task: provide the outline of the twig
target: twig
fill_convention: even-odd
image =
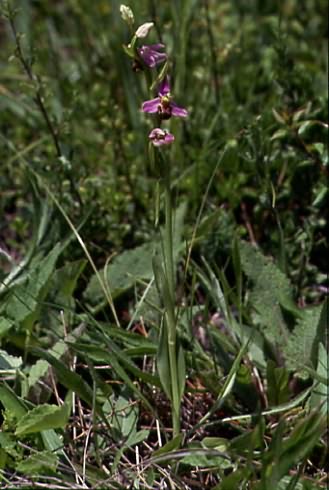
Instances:
[[[32,64],[26,58],[23,52],[19,34],[17,31],[14,19],[15,11],[11,9],[9,2],[7,5],[8,14],[7,14],[9,23],[14,37],[16,49],[16,55],[20,62],[28,78],[33,84],[35,91],[35,95],[34,100],[44,120],[49,133],[52,139],[58,159],[66,158],[65,157],[62,152],[58,132],[51,120],[46,107],[44,100],[41,81],[39,76],[33,73],[32,68]],[[73,195],[75,195],[81,208],[83,205],[80,194],[75,185],[73,178],[69,173],[66,173],[66,177],[68,178]]]

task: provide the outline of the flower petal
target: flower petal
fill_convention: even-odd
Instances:
[[[165,139],[165,144],[169,144],[173,142],[175,139],[174,135],[168,132],[166,132]]]
[[[170,86],[169,77],[167,76],[165,76],[163,80],[161,82],[159,86],[158,93],[160,97],[162,97],[170,93]]]
[[[149,135],[149,139],[152,141],[153,145],[159,147],[159,146],[171,144],[174,140],[174,135],[173,135],[166,130],[164,130],[160,128],[156,128],[151,131]]]
[[[143,112],[152,113],[156,113],[161,102],[159,97],[156,98],[151,100],[145,101],[142,105],[142,110]]]
[[[165,45],[161,43],[156,43],[158,44],[153,44],[146,46],[150,49],[155,50],[157,51],[165,48]],[[143,47],[145,47],[144,45]]]
[[[148,67],[152,68],[161,63],[167,59],[167,55],[164,53],[158,52],[156,48],[160,47],[164,47],[164,45],[160,44],[156,44],[154,45],[144,45],[140,47],[142,48],[138,48],[138,52],[143,61]]]
[[[154,23],[152,22],[147,22],[143,24],[137,29],[135,34],[137,38],[145,38],[154,25]]]
[[[188,111],[184,108],[177,106],[177,104],[173,102],[170,103],[171,110],[171,114],[172,116],[181,117],[187,117],[188,115]]]

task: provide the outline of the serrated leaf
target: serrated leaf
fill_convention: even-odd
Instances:
[[[259,316],[259,319],[265,335],[272,343],[284,342],[288,339],[289,332],[285,323],[281,307],[297,315],[301,314],[292,302],[292,290],[290,282],[285,275],[271,260],[267,258],[257,249],[249,243],[240,241],[240,252],[242,268],[253,284],[253,288],[250,297],[250,301]]]
[[[282,348],[286,361],[286,365],[289,370],[297,372],[300,377],[305,378],[309,378],[309,372],[302,368],[305,366],[316,369],[316,358],[318,350],[318,344],[325,341],[325,332],[320,321],[323,306],[316,307],[303,310],[303,319],[298,319],[295,327],[293,331],[290,335],[287,342],[282,344]]]
[[[38,360],[31,368],[29,373],[28,382],[29,388],[33,387],[42,377],[46,375],[49,369],[50,365],[47,361],[43,360]]]
[[[20,357],[13,356],[9,354],[5,351],[4,350],[0,350],[0,371],[10,371],[18,369],[22,364],[22,358]]]
[[[50,451],[40,451],[33,454],[17,464],[16,469],[17,471],[22,473],[25,475],[34,475],[45,474],[49,475],[49,472],[55,472],[58,464],[58,458],[55,454]]]
[[[18,436],[39,432],[46,430],[60,428],[64,428],[67,424],[70,412],[70,404],[66,402],[61,406],[44,404],[28,411],[18,422],[15,433]]]

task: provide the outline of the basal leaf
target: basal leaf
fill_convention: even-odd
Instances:
[[[16,470],[26,475],[30,475],[49,474],[49,472],[55,472],[58,464],[58,456],[50,451],[38,451],[20,462],[16,465]]]
[[[60,253],[60,244],[57,244],[49,254],[44,258],[33,261],[31,265],[32,270],[27,276],[26,282],[12,289],[10,296],[7,298],[6,307],[6,315],[11,319],[17,322],[22,322],[28,317],[36,311],[39,302],[42,298],[42,294],[49,279],[54,270],[57,259]]]
[[[317,373],[324,378],[325,382],[320,382],[315,379],[313,388],[310,399],[310,404],[311,408],[319,407],[324,416],[328,414],[328,354],[323,344],[320,342],[319,346]]]
[[[0,399],[1,403],[7,411],[12,413],[15,418],[19,419],[25,415],[27,408],[25,402],[19,397],[16,394],[5,382],[0,387]]]
[[[0,338],[6,335],[10,329],[14,327],[15,323],[13,321],[3,317],[0,317]]]
[[[156,244],[152,242],[139,246],[134,249],[128,250],[113,258],[106,270],[106,280],[109,286],[111,293],[113,299],[133,286],[138,279],[151,279],[153,276],[152,261],[152,257]],[[90,281],[84,295],[85,299],[94,305],[103,299],[103,292],[95,274]],[[100,276],[104,276],[105,270],[102,270]]]
[[[282,312],[282,307],[298,315],[299,311],[294,305],[292,299],[292,289],[289,281],[285,275],[271,260],[267,258],[257,249],[249,243],[242,241],[240,243],[240,252],[241,262],[243,270],[252,283],[253,289],[250,297],[250,301],[253,307],[258,313],[261,326],[264,330],[264,334],[272,343],[285,342],[289,333]]]
[[[3,371],[14,371],[22,365],[22,359],[23,358],[10,355],[5,351],[4,350],[0,350],[0,372]]]
[[[179,434],[176,436],[159,449],[155,451],[152,453],[152,457],[157,457],[171,452],[174,451],[180,447],[182,441],[183,435],[184,434]]]
[[[309,378],[308,370],[303,369],[305,366],[316,369],[317,360],[313,353],[315,348],[316,354],[317,355],[319,342],[325,342],[325,333],[320,322],[322,309],[323,307],[319,306],[303,310],[303,318],[298,320],[292,333],[290,334],[287,342],[282,344],[282,348],[286,361],[287,368],[298,373],[301,378]]]
[[[20,436],[32,433],[39,432],[50,429],[63,428],[66,426],[70,412],[70,403],[66,402],[61,406],[44,404],[36,407],[26,413],[18,422],[15,432],[17,436]]]
[[[178,378],[177,382],[179,399],[180,401],[183,397],[185,388],[186,376],[186,372],[185,355],[183,347],[180,345],[178,346],[177,365],[177,374]]]
[[[160,334],[156,362],[157,360],[157,369],[162,386],[169,400],[170,400],[172,396],[171,391],[170,364],[169,363],[168,338],[166,328],[162,325]]]

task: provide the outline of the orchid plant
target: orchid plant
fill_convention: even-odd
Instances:
[[[173,212],[170,162],[166,161],[163,167],[164,177],[163,181],[165,213],[165,223],[162,247],[162,261],[154,260],[154,273],[157,286],[163,303],[164,313],[157,358],[157,368],[160,380],[164,390],[171,402],[172,410],[173,436],[178,436],[180,432],[180,408],[185,386],[185,367],[184,352],[177,339],[177,317],[175,309],[175,296],[176,282],[173,252]],[[139,46],[140,40],[146,38],[153,26],[153,22],[147,22],[134,30],[134,15],[129,7],[121,5],[120,9],[123,20],[128,24],[132,33],[132,38],[129,44],[124,47],[125,52],[133,61],[133,71],[144,71],[151,94],[156,87],[157,96],[143,102],[141,108],[142,112],[155,115],[158,125],[149,132],[150,151],[154,146],[154,154],[158,161],[164,162],[164,154],[162,148],[172,144],[176,138],[165,128],[161,127],[163,123],[173,117],[185,118],[189,115],[186,109],[177,105],[173,100],[170,83],[170,79],[167,73],[169,63],[164,44],[160,43]],[[158,72],[159,65],[163,65],[162,69]]]

